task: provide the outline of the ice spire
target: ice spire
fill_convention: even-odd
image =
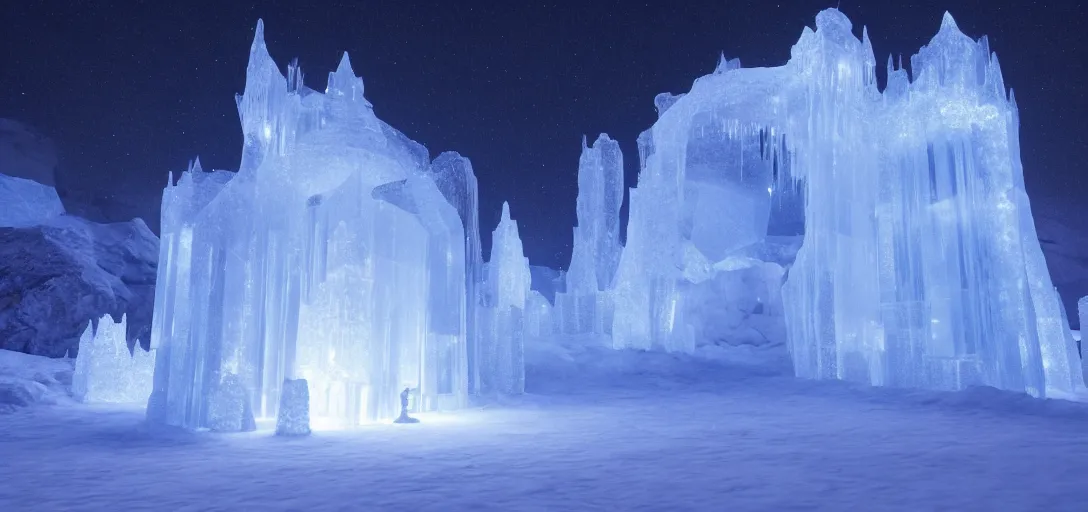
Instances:
[[[946,11],[943,15],[941,24],[940,31],[953,30],[957,32],[961,32],[956,22],[950,12]]]
[[[344,52],[336,71],[329,74],[328,85],[327,84],[326,95],[345,98],[351,101],[362,101],[368,105],[370,105],[364,97],[364,84],[362,78],[358,77],[353,70],[348,52]]]
[[[267,50],[264,38],[264,26],[263,19],[259,17],[255,30],[254,38],[252,42],[250,52],[252,56],[259,51],[263,53],[267,54]]]
[[[264,27],[263,20],[258,20],[253,41],[251,45],[244,92],[235,98],[240,118],[245,145],[239,173],[245,174],[255,169],[263,159],[266,152],[278,146],[282,142],[281,119],[284,110],[282,102],[288,91],[286,80],[268,52],[264,39]]]
[[[502,309],[512,307],[523,308],[529,292],[531,279],[528,261],[525,257],[517,223],[511,217],[509,203],[504,201],[500,221],[493,234],[491,256],[488,263],[489,279],[494,290],[494,305]]]
[[[739,58],[728,59],[722,51],[713,74],[718,75],[741,67],[741,63]]]

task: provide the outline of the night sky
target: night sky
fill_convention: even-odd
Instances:
[[[1088,119],[1085,14],[1076,2],[1039,3],[1005,0],[918,2],[753,1],[417,2],[404,1],[278,2],[249,7],[233,0],[202,4],[181,1],[119,2],[10,0],[0,5],[0,50],[0,116],[24,121],[56,140],[63,153],[60,181],[139,206],[127,209],[157,227],[158,200],[168,171],[181,169],[197,154],[207,168],[237,169],[242,143],[233,94],[243,91],[248,50],[258,17],[265,19],[268,48],[281,67],[298,56],[309,86],[321,90],[343,51],[348,51],[379,117],[429,148],[432,156],[454,149],[472,160],[481,187],[481,223],[487,247],[503,201],[509,200],[531,263],[564,268],[569,262],[575,208],[577,164],[582,136],[606,132],[620,141],[625,154],[627,186],[634,185],[637,172],[636,136],[656,120],[652,99],[658,92],[686,92],[695,78],[711,72],[721,51],[749,66],[781,66],[805,25],[812,26],[818,10],[837,5],[854,21],[856,35],[866,24],[875,49],[880,80],[888,53],[912,55],[937,32],[944,10],[952,12],[962,30],[974,39],[986,33],[1002,64],[1006,85],[1015,88],[1021,112],[1024,171],[1031,197],[1074,198],[1088,191],[1088,181],[1081,177],[1088,158],[1084,126]]]

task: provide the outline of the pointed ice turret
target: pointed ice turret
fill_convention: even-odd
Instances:
[[[524,392],[524,335],[526,303],[530,295],[531,277],[528,259],[524,257],[522,246],[516,222],[511,218],[509,204],[504,202],[501,219],[493,234],[491,257],[488,263],[490,306],[481,312],[482,354],[483,363],[480,371],[482,391],[489,393],[517,394]]]
[[[940,29],[928,44],[920,49],[918,53],[911,58],[911,66],[915,87],[924,90],[928,88],[940,86],[950,86],[962,89],[973,87],[982,81],[983,77],[978,74],[985,71],[976,66],[976,62],[985,62],[989,57],[988,49],[982,51],[986,55],[979,55],[981,46],[988,47],[988,43],[980,45],[962,32],[950,13],[946,12],[943,17]]]
[[[356,76],[351,64],[349,54],[345,51],[335,72],[329,73],[328,84],[326,90],[326,96],[345,98],[351,101],[360,101],[370,106],[369,102],[364,97],[364,83],[361,77]]]
[[[235,96],[245,144],[239,173],[244,174],[254,171],[259,165],[267,152],[280,146],[284,139],[284,129],[287,124],[283,118],[286,109],[284,103],[288,91],[287,82],[270,55],[264,40],[264,27],[263,20],[258,20],[253,41],[251,45],[244,92]]]
[[[712,74],[718,75],[729,71],[741,68],[741,62],[739,58],[728,59],[723,52],[720,55],[719,60]]]
[[[524,254],[517,223],[511,217],[508,201],[503,203],[501,220],[493,233],[491,257],[488,264],[489,281],[493,291],[493,304],[500,309],[512,307],[523,308],[530,289],[531,279],[528,260]]]
[[[940,31],[944,31],[946,30],[960,32],[960,30],[954,18],[949,11],[945,11],[942,17],[942,21]]]

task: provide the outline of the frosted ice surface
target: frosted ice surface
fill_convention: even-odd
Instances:
[[[37,225],[47,220],[66,213],[55,189],[32,180],[0,174],[0,227],[27,227]]]
[[[144,351],[138,344],[130,353],[126,336],[127,322],[124,315],[117,324],[107,314],[97,322],[97,331],[91,322],[80,337],[72,383],[72,391],[75,398],[84,402],[105,403],[146,404],[151,392],[155,361],[154,351]]]
[[[158,354],[149,420],[190,428],[247,429],[251,420],[280,418],[281,399],[293,383],[306,382],[310,421],[340,428],[395,417],[400,413],[399,393],[406,387],[416,389],[420,411],[463,407],[468,395],[466,312],[469,306],[465,258],[471,256],[459,210],[475,202],[475,190],[439,188],[426,149],[376,117],[346,54],[328,80],[324,94],[307,87],[296,63],[283,75],[266,50],[263,23],[258,23],[247,69],[245,92],[236,97],[245,145],[238,173],[203,173],[197,164],[164,191],[160,263],[152,338]]]

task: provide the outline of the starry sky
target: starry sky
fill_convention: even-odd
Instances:
[[[509,201],[531,263],[563,268],[569,263],[575,212],[577,164],[582,136],[606,132],[622,143],[627,186],[635,185],[638,170],[635,138],[657,119],[652,99],[658,92],[686,92],[694,79],[712,71],[721,51],[748,66],[778,66],[787,61],[791,47],[821,8],[838,6],[853,20],[857,35],[867,25],[879,64],[890,54],[912,55],[937,32],[944,10],[952,12],[962,30],[974,39],[986,33],[1002,64],[1006,85],[1015,88],[1021,112],[1023,160],[1031,197],[1076,198],[1087,192],[1088,140],[1083,126],[1088,119],[1085,13],[1076,1],[952,0],[928,2],[814,1],[626,1],[536,2],[462,1],[225,2],[43,1],[2,2],[0,44],[6,55],[0,66],[0,116],[24,121],[56,140],[63,154],[58,186],[81,188],[115,203],[116,215],[141,216],[156,230],[158,202],[168,171],[181,169],[198,154],[206,168],[236,169],[241,155],[241,138],[233,96],[243,90],[248,49],[258,17],[265,19],[268,48],[281,67],[297,56],[310,86],[318,90],[347,50],[379,117],[429,148],[433,156],[454,149],[472,160],[481,187],[481,229],[490,232],[499,219],[502,201]]]

